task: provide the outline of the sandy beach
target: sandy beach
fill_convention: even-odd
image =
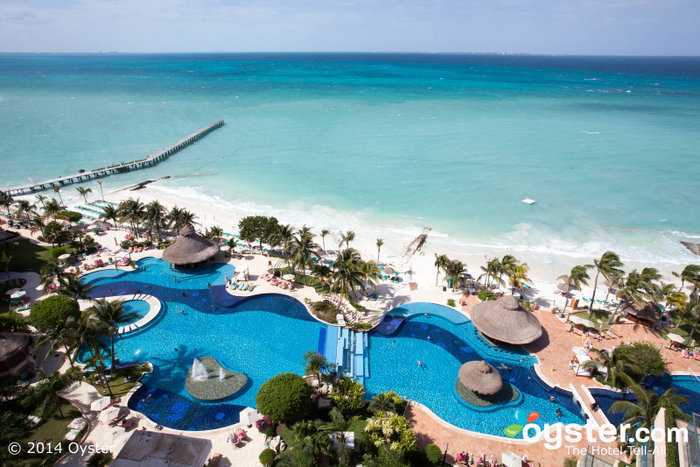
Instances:
[[[321,245],[320,231],[325,228],[331,232],[325,239],[325,246],[328,251],[337,250],[341,232],[352,230],[357,235],[350,245],[361,252],[363,258],[377,260],[376,240],[381,237],[384,242],[381,248],[379,259],[381,264],[392,265],[406,280],[418,284],[419,290],[437,292],[445,285],[443,272],[436,282],[435,255],[445,254],[451,259],[458,259],[466,264],[468,273],[476,278],[482,274],[481,268],[489,259],[509,254],[528,264],[531,289],[526,290],[526,298],[545,308],[564,305],[564,299],[558,294],[556,278],[569,272],[572,267],[578,264],[592,264],[594,257],[577,258],[501,250],[485,249],[481,251],[471,251],[449,243],[450,239],[429,234],[427,240],[422,249],[412,256],[406,256],[404,252],[420,232],[402,232],[387,226],[381,231],[351,225],[350,220],[342,226],[344,230],[333,228],[337,220],[329,218],[329,225],[309,225],[317,235],[316,242]],[[265,209],[245,203],[245,199],[241,196],[241,202],[235,205],[220,202],[215,198],[199,193],[194,197],[162,186],[157,180],[133,191],[134,184],[104,194],[105,199],[117,203],[130,198],[136,198],[146,204],[156,199],[168,209],[176,205],[194,212],[197,216],[198,228],[203,231],[212,226],[221,226],[225,232],[237,233],[239,220],[248,215],[275,215],[280,223],[300,227],[307,219],[300,219],[286,212],[281,212],[272,207]],[[679,284],[678,279],[672,275],[672,271],[679,271],[686,265],[679,263],[658,267],[666,282]],[[590,285],[577,292],[577,296],[591,297],[595,270],[588,272],[591,277]],[[641,269],[650,265],[641,263],[628,262],[621,258],[625,265],[624,270]],[[596,296],[603,298],[608,290],[600,282]],[[79,202],[70,206],[75,207],[83,204]],[[99,195],[91,198],[98,199]]]

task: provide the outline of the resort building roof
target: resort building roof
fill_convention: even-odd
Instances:
[[[177,267],[192,267],[204,263],[216,255],[219,251],[219,246],[215,241],[204,237],[196,233],[192,225],[189,224],[180,229],[178,238],[175,243],[165,249],[161,258]]]
[[[523,345],[533,342],[542,335],[542,326],[536,317],[530,312],[520,307],[518,300],[512,294],[496,300],[485,301],[474,306],[471,313],[471,318],[474,325],[481,333],[490,338],[513,345]]]
[[[482,360],[480,361],[472,361],[464,363],[460,368],[459,373],[459,381],[468,389],[476,393],[484,395],[493,395],[498,393],[503,388],[503,384],[501,376],[497,370],[486,362]]]
[[[201,466],[205,464],[211,450],[212,443],[209,439],[194,438],[166,433],[141,430],[135,430],[114,460],[111,465],[115,467],[125,467],[148,466],[157,467],[161,466],[180,467]]]

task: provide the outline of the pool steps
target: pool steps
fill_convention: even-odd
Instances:
[[[339,374],[352,377],[360,383],[364,383],[364,379],[369,376],[369,366],[367,350],[368,346],[368,340],[367,333],[359,332],[355,332],[346,328],[339,328],[336,349],[336,358],[335,362]]]

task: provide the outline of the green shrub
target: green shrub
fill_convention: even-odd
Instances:
[[[81,220],[83,216],[81,213],[73,211],[65,210],[65,211],[58,212],[57,217],[61,217],[66,219],[71,222],[77,222]]]
[[[365,429],[365,433],[370,441],[375,447],[380,448],[383,446],[388,447],[391,451],[404,453],[416,450],[417,446],[416,437],[407,419],[403,416],[387,412],[376,412],[373,417],[368,419]]]
[[[482,290],[477,293],[477,297],[482,301],[494,300],[495,298],[494,294],[492,292],[484,290]]]
[[[532,311],[533,305],[530,301],[521,300],[520,303],[519,301],[521,307],[527,310]]]
[[[333,384],[333,389],[329,397],[343,414],[346,414],[358,411],[363,406],[363,397],[365,393],[365,389],[362,384],[347,376],[342,376],[337,382]]]
[[[368,323],[359,322],[355,322],[350,324],[350,328],[355,331],[365,331],[369,330],[373,327],[372,324]]]
[[[666,467],[678,467],[679,463],[679,459],[678,446],[676,442],[667,440],[666,443]],[[675,423],[673,411],[667,409],[665,413],[665,418],[666,426],[669,428],[675,427]]]
[[[406,401],[402,399],[399,395],[392,391],[381,393],[373,397],[369,407],[369,412],[375,413],[379,411],[386,412],[391,412],[401,414],[404,412],[406,405]]]
[[[450,298],[451,299],[447,299],[447,306],[451,307],[455,307],[456,305],[456,304],[455,300]]]
[[[622,344],[614,349],[613,354],[613,358],[616,363],[616,367],[630,376],[635,382],[639,382],[648,375],[660,375],[664,373],[665,369],[665,362],[659,350],[651,344],[644,342],[636,342],[632,344]]]
[[[428,461],[433,465],[438,465],[442,458],[442,454],[441,450],[437,445],[433,444],[429,444],[425,449],[425,454]]]
[[[259,458],[260,463],[266,466],[268,465],[275,459],[276,455],[275,451],[269,448],[267,448],[260,453]]]
[[[107,452],[106,453],[102,452],[97,452],[90,457],[87,462],[87,467],[101,467],[109,465],[113,461],[113,457],[111,453]]]
[[[322,301],[317,301],[310,304],[311,309],[317,317],[327,322],[332,323],[337,323],[336,316],[340,312],[336,306],[331,302],[327,300]]]
[[[564,463],[564,467],[576,467],[578,463],[578,458],[575,456],[570,456],[565,458]]]
[[[79,318],[80,314],[79,306],[77,301],[62,295],[55,295],[40,301],[31,307],[30,314],[30,321],[33,326],[41,332],[46,332],[51,329],[56,329],[61,328],[69,317]]]
[[[311,388],[302,377],[292,373],[285,373],[276,376],[265,382],[261,387],[256,397],[256,405],[260,413],[268,417],[274,422],[284,422],[292,420],[302,416],[309,412],[311,401]]]
[[[50,252],[50,256],[55,259],[62,255],[70,252],[68,247],[64,246],[61,246],[57,247],[51,248]]]

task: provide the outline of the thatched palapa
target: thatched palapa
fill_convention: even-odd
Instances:
[[[204,264],[219,252],[219,245],[213,240],[203,237],[196,233],[192,225],[189,224],[180,229],[178,238],[174,244],[166,248],[163,253],[162,259],[180,268],[189,268]]]
[[[503,389],[503,384],[501,376],[497,370],[486,362],[482,361],[472,361],[464,363],[460,368],[459,373],[459,381],[468,389],[478,394],[485,395],[494,395]]]
[[[473,307],[471,315],[472,322],[479,331],[486,336],[498,341],[514,345],[523,345],[533,342],[542,335],[542,326],[532,313],[520,307],[518,300],[514,296],[510,295],[496,300],[485,301]]]

